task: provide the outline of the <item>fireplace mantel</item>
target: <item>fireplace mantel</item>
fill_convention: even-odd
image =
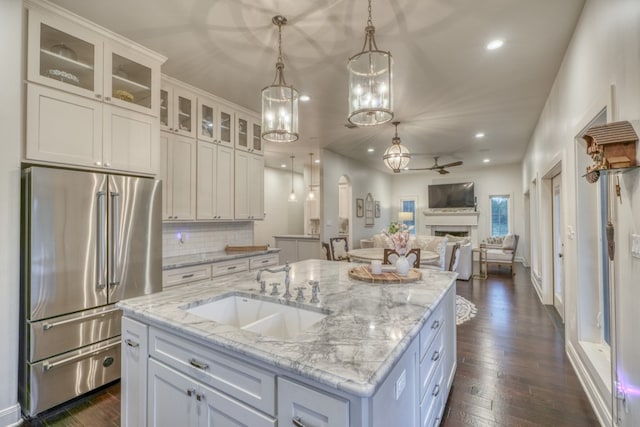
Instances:
[[[425,211],[422,213],[426,216],[425,223],[427,225],[444,225],[467,226],[478,226],[479,211]]]

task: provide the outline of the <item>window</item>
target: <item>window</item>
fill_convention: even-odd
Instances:
[[[416,234],[416,199],[412,198],[410,199],[401,199],[401,212],[411,212],[411,219],[402,220],[401,222],[409,226],[414,228],[411,230],[411,234],[414,235]]]
[[[490,196],[490,217],[491,225],[490,223],[491,236],[503,236],[509,234],[510,228],[509,220],[510,206],[510,196],[506,195],[496,195],[494,196]]]

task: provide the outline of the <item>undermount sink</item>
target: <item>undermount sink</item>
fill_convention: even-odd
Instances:
[[[216,300],[185,309],[188,312],[197,316],[223,324],[233,326],[245,330],[277,338],[290,338],[303,332],[314,324],[325,318],[326,314],[305,309],[234,294],[226,296]]]

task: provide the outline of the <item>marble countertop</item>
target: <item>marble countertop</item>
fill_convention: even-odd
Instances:
[[[183,267],[210,263],[230,260],[280,252],[280,248],[270,248],[264,251],[226,253],[225,251],[210,252],[195,254],[167,257],[163,258],[163,270],[168,270]]]
[[[277,239],[300,239],[319,240],[319,237],[320,238],[318,234],[310,234],[306,235],[274,235],[273,237]]]
[[[240,273],[193,285],[180,286],[154,294],[121,301],[117,305],[127,315],[149,324],[163,327],[183,337],[193,337],[308,378],[334,388],[364,397],[372,395],[418,333],[431,312],[431,307],[438,303],[455,281],[456,273],[422,270],[423,280],[408,284],[370,284],[349,278],[348,269],[359,264],[319,260],[308,260],[292,264],[291,277],[291,289],[301,286],[306,287],[304,304],[259,293],[259,286],[255,280],[255,272]],[[300,334],[285,340],[257,334],[214,322],[189,313],[185,309],[220,298],[234,292],[262,299],[329,312],[325,318]],[[320,281],[320,303],[308,304],[312,292],[307,282],[312,279]],[[263,273],[263,280],[284,282],[284,273]]]

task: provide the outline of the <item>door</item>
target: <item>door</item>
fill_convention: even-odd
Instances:
[[[564,309],[563,262],[563,248],[562,231],[561,198],[561,175],[559,174],[552,178],[552,189],[553,193],[552,200],[552,221],[553,247],[554,263],[553,261],[554,273],[553,291],[554,299],[554,306],[564,322]]]
[[[109,302],[111,303],[124,299],[160,291],[162,282],[162,234],[161,205],[161,182],[150,178],[110,175],[108,194],[109,215],[108,222],[108,266]]]
[[[32,321],[83,310],[107,304],[106,278],[106,205],[107,176],[102,174],[34,167],[28,170],[25,180],[25,220],[28,243],[25,254],[27,262],[27,287],[29,306],[28,318]]]

